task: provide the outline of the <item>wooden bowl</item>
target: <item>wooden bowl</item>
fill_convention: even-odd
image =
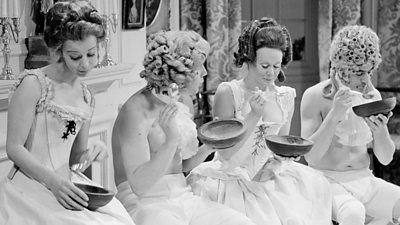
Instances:
[[[104,206],[110,202],[114,196],[115,194],[111,191],[104,188],[87,184],[74,183],[74,185],[81,189],[81,190],[85,192],[89,199],[87,208],[90,210],[95,210],[100,207]]]
[[[236,119],[220,119],[211,121],[202,125],[198,130],[198,136],[201,142],[211,147],[218,149],[225,149],[234,146],[244,138],[247,128],[243,121]]]
[[[376,115],[381,114],[387,115],[390,111],[392,111],[396,105],[396,97],[392,97],[372,102],[352,107],[355,114],[361,117],[368,117],[372,115]]]
[[[287,157],[296,157],[301,156],[309,152],[313,146],[313,142],[311,141],[298,136],[290,135],[268,135],[265,139],[267,145],[269,149],[277,155]]]

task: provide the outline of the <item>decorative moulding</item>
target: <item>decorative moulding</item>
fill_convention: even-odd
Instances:
[[[99,93],[107,91],[110,86],[115,82],[119,82],[122,87],[124,75],[129,74],[132,69],[134,68],[135,64],[118,64],[118,65],[101,68],[95,69],[86,77],[81,80],[88,85],[91,90],[95,93]],[[0,80],[0,112],[7,110],[8,106],[8,101],[9,91],[16,82],[16,80]]]
[[[119,82],[120,86],[122,85],[123,81],[124,75],[128,74],[133,69],[135,65],[133,64],[117,64],[117,65],[105,67],[104,68],[94,69],[87,77],[83,78],[82,79],[83,82],[87,84],[92,91],[96,93],[99,93],[107,91],[110,86],[115,82]]]
[[[16,80],[0,80],[0,111],[2,111],[7,110],[8,106],[8,100],[9,92],[12,87],[16,82]]]

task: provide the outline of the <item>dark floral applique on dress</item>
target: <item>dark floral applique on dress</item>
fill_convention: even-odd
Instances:
[[[75,135],[76,133],[76,122],[73,120],[68,120],[66,126],[64,126],[68,129],[64,132],[63,131],[63,136],[61,138],[65,141],[68,137],[69,134]]]
[[[258,126],[258,130],[254,133],[256,134],[255,140],[255,144],[253,145],[254,149],[255,150],[251,153],[254,155],[258,155],[258,149],[265,149],[267,148],[265,140],[265,135],[266,137],[267,132],[266,132],[269,127],[269,126],[265,124],[262,124]]]

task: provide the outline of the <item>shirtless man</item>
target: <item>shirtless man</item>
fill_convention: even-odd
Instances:
[[[131,216],[138,225],[153,225],[158,224],[169,225],[238,224],[253,224],[246,216],[229,208],[210,201],[205,200],[193,194],[191,189],[187,184],[183,172],[187,172],[202,162],[211,153],[215,150],[203,145],[199,150],[198,146],[196,126],[192,119],[188,108],[177,100],[177,96],[172,83],[176,83],[182,95],[195,94],[199,89],[203,76],[207,73],[203,65],[209,50],[209,44],[195,32],[171,31],[154,34],[149,38],[146,57],[143,64],[145,69],[140,75],[147,80],[148,86],[132,95],[122,107],[114,125],[112,140],[115,179],[118,191],[117,197],[123,204]]]
[[[400,187],[375,177],[369,169],[370,158],[367,152],[367,145],[372,142],[374,154],[382,164],[387,165],[392,161],[395,148],[387,128],[387,123],[392,114],[386,116],[381,114],[364,118],[357,117],[352,110],[352,106],[381,99],[381,95],[372,85],[370,77],[378,67],[381,61],[381,56],[379,52],[379,39],[375,32],[364,26],[353,25],[342,28],[335,36],[332,42],[330,52],[331,67],[329,80],[325,80],[307,89],[304,94],[301,103],[302,136],[310,138],[314,143],[314,147],[305,157],[310,166],[323,172],[331,183],[333,194],[333,215],[335,220],[344,225],[364,225],[366,215],[380,221],[397,221],[400,216]]]

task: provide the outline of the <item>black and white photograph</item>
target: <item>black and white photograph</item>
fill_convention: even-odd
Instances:
[[[400,1],[396,0],[0,0],[0,225],[306,225],[400,225]]]

